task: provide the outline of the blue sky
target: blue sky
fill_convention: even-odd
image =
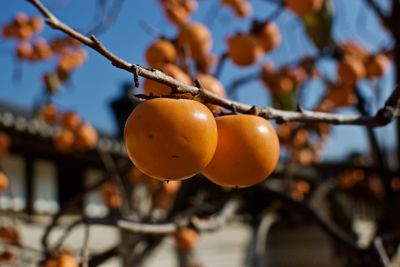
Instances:
[[[88,49],[89,61],[72,75],[72,84],[64,88],[54,99],[61,109],[74,109],[85,119],[107,132],[111,132],[115,129],[108,105],[111,98],[118,96],[120,83],[132,78],[130,74],[115,68],[107,61],[96,53]],[[126,0],[115,24],[98,38],[114,53],[131,62],[144,64],[143,53],[146,47],[154,38],[143,29],[139,22],[145,22],[170,36],[174,35],[176,31],[174,27],[167,23],[156,0],[133,1]],[[41,97],[42,89],[40,77],[44,71],[54,68],[55,62],[35,64],[26,63],[18,64],[13,57],[15,42],[0,40],[0,99],[30,108]],[[375,17],[361,1],[334,0],[337,16],[333,35],[338,40],[361,40],[365,46],[373,51],[390,42],[387,34],[377,22]],[[200,0],[200,7],[192,19],[212,25],[214,40],[213,53],[218,54],[225,50],[225,38],[233,32],[247,29],[251,19],[236,20],[230,10],[220,8],[216,0]],[[304,36],[303,28],[296,17],[289,12],[286,12],[276,20],[283,34],[283,43],[280,48],[265,57],[263,62],[271,60],[278,66],[297,58],[305,53],[314,53],[314,48]],[[84,29],[92,25],[96,1],[92,0],[79,1],[43,0],[62,20],[76,28]],[[348,126],[337,126],[327,145],[325,154],[326,158],[339,157],[350,150],[364,151],[368,149],[364,130],[358,127]],[[269,98],[260,82],[255,81],[240,89],[239,100],[250,104],[265,105],[269,103]],[[19,10],[33,15],[37,11],[24,0],[0,1],[0,26],[8,22]],[[220,80],[226,85],[231,81],[247,73],[251,73],[258,69],[261,63],[252,67],[243,69],[235,67],[228,62],[225,67]],[[255,18],[265,18],[274,10],[274,6],[269,4],[264,0],[252,0]],[[393,86],[393,76],[392,71],[379,83],[382,97],[380,104]],[[320,82],[314,82],[306,91],[312,104],[324,90]],[[378,131],[381,142],[393,147],[393,126]],[[46,27],[42,35],[46,37],[60,36],[61,34]],[[324,70],[334,79],[334,66],[328,63],[323,65]],[[22,69],[22,78],[15,82],[14,75],[16,68]],[[371,89],[366,87],[365,92],[372,100],[376,98]]]

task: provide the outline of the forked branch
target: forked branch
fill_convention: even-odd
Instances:
[[[372,127],[384,126],[391,122],[397,116],[398,112],[395,112],[397,107],[391,105],[392,101],[384,106],[376,115],[372,116],[342,115],[344,114],[303,111],[299,112],[278,110],[270,107],[257,107],[219,97],[201,87],[185,84],[155,69],[149,69],[136,64],[130,63],[120,58],[107,49],[95,36],[88,37],[78,32],[62,22],[52,13],[38,0],[26,0],[36,7],[46,19],[47,24],[53,28],[63,32],[95,50],[106,58],[116,67],[132,73],[135,77],[139,76],[156,81],[169,86],[173,89],[173,94],[183,95],[189,93],[201,101],[218,105],[232,111],[242,113],[251,113],[268,119],[272,119],[281,122],[297,121],[298,122],[320,122],[332,124],[341,124],[362,125]],[[398,87],[392,95],[399,95],[400,88]],[[164,97],[172,97],[170,95]]]

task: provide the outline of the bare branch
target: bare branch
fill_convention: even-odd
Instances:
[[[241,113],[246,113],[254,107],[249,105],[223,98],[217,96],[207,90],[203,90],[192,85],[188,85],[176,80],[169,76],[157,70],[145,68],[139,65],[129,63],[110,52],[95,36],[87,37],[71,28],[57,19],[39,0],[26,0],[32,4],[46,17],[46,21],[50,26],[63,32],[76,39],[95,50],[106,58],[111,61],[112,65],[125,70],[129,72],[161,83],[169,86],[174,89],[175,94],[183,95],[187,93],[197,96],[197,98],[205,102],[215,104],[230,110],[234,110]],[[381,110],[376,116],[366,116],[346,115],[329,113],[306,111],[299,112],[279,110],[269,107],[259,108],[256,115],[281,122],[295,121],[302,122],[321,122],[333,124],[343,124],[362,125],[372,127],[384,126],[394,119],[395,115],[389,110],[385,108]]]
[[[199,231],[213,231],[217,230],[226,224],[234,215],[241,205],[237,199],[232,199],[227,202],[222,210],[217,214],[208,219],[201,219],[197,217],[185,218],[187,217],[175,221],[177,222],[163,223],[158,223],[152,224],[148,223],[134,222],[123,219],[120,219],[116,221],[116,225],[121,229],[128,231],[145,234],[158,235],[164,235],[171,234],[177,232],[180,228],[187,227],[192,227]],[[94,218],[89,218],[84,221],[89,224],[112,225],[115,223],[111,220],[107,218],[96,219]]]
[[[376,237],[373,242],[374,248],[376,251],[378,255],[382,265],[382,267],[391,267],[391,262],[385,249],[383,243],[382,239],[380,237]]]

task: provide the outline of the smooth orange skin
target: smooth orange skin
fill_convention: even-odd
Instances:
[[[146,61],[150,67],[155,67],[162,64],[170,63],[174,63],[176,62],[177,54],[176,50],[173,44],[167,40],[159,39],[161,40],[157,40],[148,47],[145,54]]]
[[[388,57],[384,54],[378,54],[371,57],[371,59],[365,64],[366,70],[366,76],[371,79],[372,78],[378,78],[383,76],[386,72],[390,65],[390,61]]]
[[[67,129],[73,130],[77,129],[80,125],[81,124],[81,120],[80,116],[76,113],[72,111],[68,111],[64,113],[61,119],[61,126]]]
[[[366,70],[364,65],[361,60],[358,59],[354,57],[347,57],[339,63],[337,71],[339,79],[343,84],[348,85],[354,85],[360,80],[364,78],[366,74]]]
[[[217,128],[215,120],[212,114],[205,105],[193,100],[181,99],[172,99],[156,98],[142,103],[133,111],[126,122],[124,135],[125,145],[127,151],[130,158],[136,167],[144,173],[151,177],[161,180],[180,180],[188,178],[200,172],[211,160],[214,154],[217,144]]]
[[[311,13],[313,13],[317,12],[321,9],[324,2],[324,0],[285,0],[285,2],[289,9],[294,13],[301,17],[302,17]]]
[[[212,42],[213,44],[211,32],[209,31],[208,27],[200,23],[191,23],[181,27],[178,37],[177,41],[180,47],[189,49],[190,55],[195,61],[202,61],[208,54],[212,47]]]
[[[44,122],[48,123],[49,124],[53,124],[57,122],[58,116],[58,109],[55,105],[50,103],[51,104],[47,104],[41,108],[40,115]]]
[[[67,129],[61,129],[54,138],[53,143],[56,149],[61,152],[67,152],[71,151],[76,140],[76,138],[74,134],[71,130]]]
[[[9,183],[8,178],[6,174],[0,171],[0,192],[4,192],[7,191],[9,187]]]
[[[10,136],[6,133],[4,132],[0,132],[0,160],[3,157],[8,153],[11,146],[11,140]]]
[[[242,67],[248,66],[253,64],[260,60],[264,52],[262,47],[258,41],[257,38],[249,34],[242,34],[240,35],[236,35],[232,36],[227,40],[228,46],[228,56],[232,61],[235,64]]]
[[[144,94],[150,95],[151,94],[155,96],[162,96],[166,95],[171,94],[171,88],[168,86],[164,84],[148,79],[147,78],[144,82],[143,89]],[[178,67],[175,65],[171,64],[168,64],[158,67],[159,70],[172,77],[179,81],[180,81],[186,84],[190,84],[192,83],[190,77],[183,71]]]
[[[91,124],[87,123],[82,123],[79,127],[76,132],[76,136],[75,145],[77,148],[84,149],[89,149],[94,147],[97,143],[98,139],[98,135],[96,130]]]
[[[267,22],[263,27],[262,31],[258,34],[257,33],[257,37],[265,52],[268,52],[276,48],[281,44],[282,38],[280,31],[277,25],[273,22]]]
[[[188,251],[192,250],[198,241],[199,237],[199,233],[194,230],[189,228],[186,228],[182,229],[177,233],[174,236],[177,246],[180,250],[187,251]]]
[[[225,187],[242,188],[251,186],[261,182],[269,176],[275,168],[279,158],[279,141],[276,132],[270,123],[264,119],[253,115],[229,115],[216,118],[218,130],[218,143],[216,151],[212,160],[208,166],[202,172],[208,179],[217,184]]]

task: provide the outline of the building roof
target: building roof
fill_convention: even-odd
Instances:
[[[60,127],[47,124],[32,112],[25,108],[0,100],[0,128],[10,129],[19,132],[51,139],[55,136],[59,128]],[[99,138],[95,148],[102,151],[122,156],[126,156],[126,151],[123,142],[109,135],[99,132]]]

